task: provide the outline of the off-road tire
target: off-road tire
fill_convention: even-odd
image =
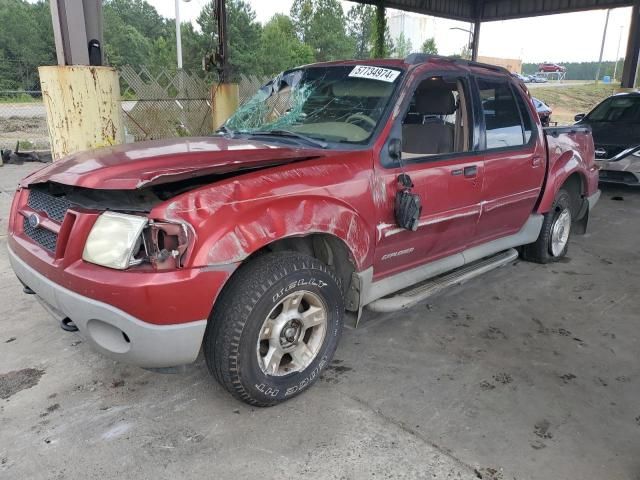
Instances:
[[[541,231],[536,242],[523,246],[521,252],[521,256],[524,260],[537,263],[544,264],[556,262],[563,258],[567,253],[571,237],[571,230],[569,233],[569,238],[565,246],[559,254],[555,255],[552,252],[552,233],[554,225],[563,211],[566,209],[570,212],[573,221],[572,199],[568,191],[560,189],[557,194],[551,209],[544,215],[544,219]]]
[[[342,332],[344,319],[344,301],[340,282],[332,269],[313,257],[296,252],[279,252],[262,255],[250,261],[235,273],[224,288],[215,305],[205,333],[203,348],[208,369],[220,384],[239,400],[255,406],[264,407],[276,405],[303,392],[318,380],[323,369],[332,359]],[[260,366],[256,347],[265,320],[282,299],[284,293],[291,294],[298,290],[311,292],[320,298],[326,308],[326,329],[322,343],[312,362],[302,371],[280,376],[267,375]]]

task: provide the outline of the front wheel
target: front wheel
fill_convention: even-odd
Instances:
[[[566,190],[560,189],[555,199],[551,210],[545,214],[542,228],[538,238],[535,243],[525,245],[522,249],[522,258],[529,261],[543,264],[556,262],[566,255],[571,234],[571,228],[573,221],[571,196]]]
[[[332,360],[343,327],[344,303],[339,281],[329,267],[312,257],[295,252],[278,252],[259,257],[245,265],[233,276],[217,301],[206,332],[203,347],[208,368],[217,380],[238,399],[255,406],[271,406],[293,397],[310,387],[319,377],[323,369]]]

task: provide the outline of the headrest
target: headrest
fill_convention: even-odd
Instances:
[[[420,91],[418,91],[416,97],[416,109],[420,114],[427,115],[448,115],[454,113],[456,109],[455,99],[452,90],[441,88],[430,88]]]

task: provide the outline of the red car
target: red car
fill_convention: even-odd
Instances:
[[[381,312],[409,307],[435,291],[516,259],[518,246],[523,259],[545,263],[559,260],[566,254],[571,233],[585,233],[589,214],[599,196],[591,130],[575,126],[543,130],[534,107],[523,88],[503,68],[416,53],[406,59],[338,62],[313,65],[286,71],[267,84],[232,116],[216,136],[152,141],[79,153],[54,163],[24,179],[17,189],[10,214],[8,243],[11,265],[28,293],[36,293],[51,312],[69,327],[72,322],[95,349],[118,360],[150,369],[192,363],[202,349],[211,374],[236,397],[255,406],[271,406],[305,390],[316,381],[335,353],[346,317],[356,322],[365,306]]]
[[[551,63],[543,63],[539,65],[538,70],[540,72],[564,72],[566,71],[566,67],[557,64]]]

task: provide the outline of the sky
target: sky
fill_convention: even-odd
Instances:
[[[496,22],[487,22],[482,25],[480,40],[480,55],[509,58],[519,58],[526,62],[598,61],[605,19],[606,10],[593,11]],[[446,55],[458,53],[467,42],[467,33],[449,28],[454,27],[469,28],[469,24],[443,19],[436,19],[430,23],[440,53]],[[624,56],[631,14],[631,8],[612,9],[604,54],[604,60],[615,60],[620,37],[622,39],[619,57]],[[289,13],[293,0],[248,0],[255,11],[259,21],[265,23],[274,13]],[[202,8],[210,0],[180,0],[180,10],[182,22],[195,21]],[[175,18],[175,0],[146,0],[157,8],[160,14],[168,18]],[[353,3],[346,1],[341,1],[345,12]]]

